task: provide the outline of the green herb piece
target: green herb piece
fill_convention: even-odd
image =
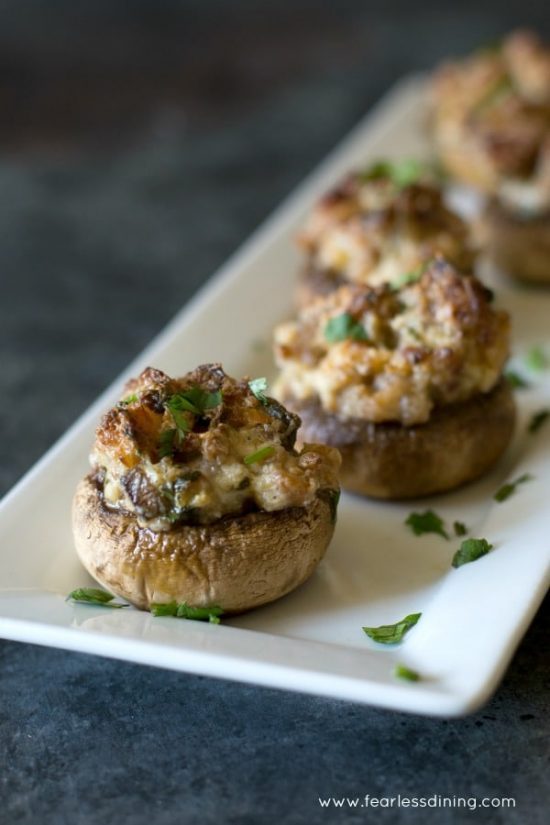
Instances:
[[[407,331],[411,337],[420,342],[422,341],[422,337],[420,333],[413,327],[407,327]]]
[[[213,409],[221,403],[222,399],[222,391],[209,392],[198,386],[184,392],[175,394],[168,399],[165,403],[167,407],[172,413],[176,412],[187,411],[199,415],[203,414],[206,410]]]
[[[533,415],[530,422],[528,426],[528,432],[533,433],[537,432],[543,425],[547,420],[550,415],[550,410],[544,409],[539,411]]]
[[[400,664],[395,665],[394,674],[395,677],[401,679],[415,682],[420,680],[420,676],[418,672],[407,667],[407,666]]]
[[[175,507],[170,510],[165,517],[173,524],[180,522],[184,520],[186,524],[194,524],[194,518],[199,511],[199,507],[191,507]]]
[[[166,616],[191,620],[206,621],[216,624],[220,624],[220,616],[223,615],[223,610],[217,606],[207,607],[191,607],[184,602],[180,603],[173,602],[169,603],[152,603],[150,608],[152,615],[159,617]]]
[[[324,332],[325,339],[331,343],[338,342],[349,339],[360,341],[365,341],[369,339],[363,326],[352,317],[349,313],[345,312],[340,315],[330,318],[325,327]]]
[[[533,476],[529,474],[524,474],[514,481],[506,483],[495,493],[494,500],[498,502],[502,502],[506,500],[515,493],[517,486],[526,482],[533,480]]]
[[[494,547],[484,538],[479,539],[471,538],[463,541],[459,550],[453,555],[452,566],[455,568],[474,561],[487,554]]]
[[[390,285],[392,289],[397,290],[416,282],[422,277],[425,267],[419,267],[418,269],[401,274],[391,281]]]
[[[161,433],[159,444],[159,457],[162,458],[173,454],[176,447],[182,443],[187,433],[191,430],[192,426],[188,418],[188,413],[195,415],[200,415],[206,410],[214,407],[221,403],[222,395],[220,391],[212,393],[206,392],[199,387],[195,387],[184,393],[178,393],[171,396],[164,402],[174,421],[176,428],[167,430]]]
[[[262,377],[251,380],[248,385],[251,391],[254,395],[263,405],[267,405],[269,401],[265,394],[268,387],[268,383],[266,377]]]
[[[160,435],[158,445],[158,454],[160,459],[172,455],[175,448],[175,443],[178,432],[179,431],[174,428],[163,431]]]
[[[250,465],[259,462],[263,461],[268,458],[272,456],[275,452],[275,448],[272,444],[262,448],[249,455],[245,456],[243,460],[246,465]]]
[[[528,382],[519,374],[513,371],[508,371],[504,374],[506,379],[512,388],[517,389],[524,389],[530,386]]]
[[[530,349],[525,358],[525,365],[533,372],[540,372],[546,369],[549,365],[549,361],[545,352],[541,346],[535,346]]]
[[[407,616],[398,623],[391,625],[384,625],[377,627],[362,627],[365,634],[375,641],[382,644],[395,644],[401,642],[404,636],[418,621],[422,614],[416,613]]]
[[[128,607],[128,604],[117,603],[113,603],[115,596],[103,590],[96,588],[77,588],[67,595],[67,599],[76,602],[112,608],[119,608]]]
[[[428,510],[423,513],[411,513],[404,523],[411,528],[415,535],[419,536],[428,533],[433,533],[438,534],[449,540],[449,536],[445,530],[443,521],[433,510]]]
[[[181,439],[191,428],[190,423],[186,415],[187,412],[191,412],[194,414],[198,412],[195,408],[191,409],[189,403],[185,400],[183,396],[175,395],[168,398],[165,402],[165,406],[169,411],[175,423],[177,428],[180,432],[179,434]]]
[[[119,402],[119,406],[126,406],[128,405],[139,401],[139,396],[136,394],[131,394],[125,398],[120,401]]]
[[[400,188],[404,188],[418,181],[421,176],[426,172],[426,165],[418,160],[413,158],[408,158],[393,163],[392,166],[391,176],[394,184]]]
[[[321,499],[327,501],[329,505],[331,514],[331,520],[333,524],[336,523],[337,517],[337,509],[340,498],[340,490],[334,489],[326,488],[318,491],[317,496]]]
[[[181,442],[186,434],[190,431],[191,427],[190,423],[186,417],[184,412],[175,408],[170,408],[170,412],[175,423],[177,428],[179,441]]]
[[[417,159],[409,158],[395,161],[380,161],[373,164],[361,173],[361,179],[366,182],[371,180],[388,179],[398,188],[404,188],[418,181],[421,176],[426,173],[426,165]]]
[[[463,536],[467,534],[467,528],[465,524],[459,521],[454,521],[453,526],[454,532],[457,537]]]

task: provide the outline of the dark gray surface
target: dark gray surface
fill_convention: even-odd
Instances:
[[[550,29],[546,2],[497,4],[376,2],[153,2],[12,2],[0,6],[0,100],[4,120],[0,137],[0,393],[0,488],[4,492],[150,339],[253,228],[401,74],[430,65],[445,54],[488,41],[519,21]],[[182,823],[439,822],[541,823],[548,796],[548,604],[539,613],[494,700],[469,719],[448,722],[404,716],[336,702],[204,679],[0,641],[0,823]],[[516,811],[321,811],[318,796],[383,795],[516,796]]]

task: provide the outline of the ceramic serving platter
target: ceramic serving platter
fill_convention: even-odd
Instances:
[[[202,362],[222,360],[227,371],[236,375],[273,376],[269,337],[274,324],[290,315],[298,261],[292,238],[315,198],[347,170],[385,156],[427,156],[430,148],[425,134],[426,92],[423,78],[409,78],[393,90],[322,165],[179,314],[169,326],[5,498],[0,506],[0,634],[5,638],[97,654],[150,665],[334,697],[406,711],[445,716],[462,714],[477,708],[493,693],[548,586],[549,572],[550,515],[546,491],[550,486],[550,424],[533,435],[526,431],[532,413],[550,404],[550,382],[543,373],[530,375],[531,387],[518,394],[520,413],[516,437],[504,461],[485,479],[453,494],[404,505],[372,502],[342,495],[337,531],[327,556],[309,582],[279,602],[217,625],[157,617],[133,609],[111,610],[65,602],[67,592],[92,583],[75,556],[70,532],[70,504],[75,483],[87,471],[87,456],[100,413],[118,398],[125,379],[149,364],[178,375]],[[550,314],[550,294],[516,288],[485,268],[484,277],[497,285],[498,302],[513,313],[515,358],[520,369],[531,346],[544,343]],[[409,512],[430,506],[449,522],[465,521],[474,537],[485,537],[494,544],[494,551],[474,563],[453,570],[450,561],[460,541],[432,535],[415,537],[403,523]],[[423,616],[400,646],[383,647],[369,640],[361,627],[392,623],[416,611]],[[503,504],[491,498],[503,481],[529,472],[534,478]],[[398,681],[392,673],[399,662],[421,673],[419,682]]]

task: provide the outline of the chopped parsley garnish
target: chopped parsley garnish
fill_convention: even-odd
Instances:
[[[410,614],[400,621],[392,625],[384,625],[377,627],[362,627],[365,634],[375,641],[382,644],[393,644],[401,642],[404,636],[418,621],[423,614],[419,613]]]
[[[115,596],[103,590],[96,588],[77,588],[67,595],[67,599],[75,602],[111,608],[120,608],[127,607],[130,605],[123,603],[114,603]]]
[[[508,371],[504,374],[506,379],[512,388],[517,389],[524,389],[529,387],[530,385],[521,375],[514,371]]]
[[[243,461],[246,465],[250,465],[259,462],[263,461],[268,458],[272,456],[275,452],[275,447],[272,445],[268,445],[244,457]]]
[[[268,383],[266,377],[262,377],[251,380],[248,385],[251,391],[254,395],[263,405],[267,405],[269,401],[265,394],[268,387]]]
[[[454,521],[453,526],[454,532],[457,537],[463,536],[467,534],[467,528],[465,524],[459,521]]]
[[[171,414],[176,426],[180,440],[190,431],[191,425],[184,411],[175,407],[169,406],[167,401],[167,406]]]
[[[179,434],[181,430],[174,428],[161,432],[158,444],[158,454],[161,459],[165,457],[170,456],[173,454],[175,447],[176,439],[181,440]]]
[[[425,270],[425,266],[422,266],[413,271],[407,272],[401,274],[391,281],[391,285],[392,289],[397,290],[416,282],[421,278]]]
[[[541,346],[535,346],[530,349],[525,358],[526,366],[533,372],[540,372],[546,369],[549,365],[549,360],[545,352]]]
[[[200,416],[206,411],[219,405],[222,401],[222,391],[209,392],[197,386],[183,392],[177,393],[169,397],[163,404],[170,413],[177,427],[161,432],[158,448],[160,458],[172,455],[177,446],[181,445],[186,435],[193,427],[188,415],[189,413]]]
[[[174,412],[187,411],[197,415],[203,414],[206,410],[213,409],[221,403],[222,399],[222,393],[220,390],[213,392],[209,392],[197,386],[186,391],[175,394],[168,399],[165,403],[167,407],[174,416]]]
[[[126,406],[130,404],[135,403],[139,401],[139,396],[136,394],[132,394],[119,401],[119,406]]]
[[[398,188],[404,188],[412,184],[417,182],[427,169],[425,164],[416,159],[409,158],[395,161],[380,161],[373,164],[361,173],[361,179],[366,182],[371,180],[388,179]]]
[[[220,618],[223,614],[223,610],[217,606],[207,607],[193,607],[188,605],[184,602],[180,603],[173,602],[169,603],[152,603],[150,610],[153,616],[159,617],[164,616],[187,619],[191,620],[206,621],[216,624],[220,624]]]
[[[333,343],[350,339],[358,341],[366,341],[368,338],[365,328],[348,313],[346,312],[340,315],[330,318],[325,327],[324,332],[324,336],[327,341]]]
[[[190,412],[193,415],[201,415],[206,411],[219,405],[222,400],[222,391],[210,392],[206,391],[199,387],[194,387],[189,390],[171,396],[163,403],[170,413],[176,426],[161,433],[158,446],[159,456],[161,458],[172,455],[177,446],[181,445],[186,435],[192,428],[192,424],[188,417]]]
[[[530,474],[526,473],[516,479],[501,486],[494,496],[494,500],[498,502],[502,502],[506,500],[515,493],[517,486],[533,479],[534,478]]]
[[[400,664],[396,664],[394,671],[394,676],[397,678],[409,681],[420,681],[420,676],[418,672],[407,667],[407,666]]]
[[[422,337],[418,330],[417,330],[413,327],[407,327],[407,331],[409,335],[417,341],[421,342],[422,341]]]
[[[550,415],[550,410],[544,409],[539,411],[533,415],[528,426],[528,432],[533,433],[537,432],[543,425],[546,422]]]
[[[471,538],[463,541],[459,550],[453,555],[452,566],[455,568],[474,561],[487,554],[493,549],[493,545],[483,538],[479,539]]]
[[[404,523],[411,528],[415,535],[419,536],[428,533],[435,533],[440,535],[446,539],[449,539],[449,536],[445,530],[443,521],[433,510],[428,510],[423,513],[411,513]]]

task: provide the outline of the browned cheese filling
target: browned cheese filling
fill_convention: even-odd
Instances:
[[[481,50],[466,59],[445,64],[436,73],[433,89],[435,137],[443,159],[448,152],[468,153],[478,170],[480,186],[498,196],[507,207],[524,215],[535,215],[550,210],[550,51],[533,33],[520,31],[512,34],[495,48]]]
[[[392,282],[408,272],[414,272],[438,252],[461,270],[470,271],[475,261],[467,224],[445,205],[441,190],[437,185],[421,179],[421,165],[417,174],[408,175],[409,181],[399,181],[399,172],[407,171],[402,164],[378,163],[363,172],[350,175],[338,186],[322,198],[312,211],[299,237],[302,247],[306,250],[311,268],[330,272],[354,283],[376,285]]]
[[[442,259],[436,259],[417,281],[395,291],[386,286],[374,289],[346,285],[326,298],[320,298],[302,312],[298,320],[282,324],[275,331],[275,354],[281,373],[274,390],[280,399],[318,400],[325,411],[346,418],[357,418],[374,422],[394,421],[409,425],[427,422],[434,407],[464,401],[491,390],[499,380],[509,349],[509,319],[507,313],[491,308],[491,294],[474,278],[462,276]]]
[[[340,458],[336,450],[318,445],[305,445],[300,453],[293,449],[300,420],[262,391],[261,385],[235,380],[227,376],[219,364],[201,366],[181,379],[172,379],[159,370],[149,368],[126,386],[123,399],[104,416],[97,431],[91,460],[106,506],[136,514],[139,524],[155,531],[168,530],[179,524],[208,524],[226,515],[237,515],[256,510],[273,511],[309,504],[320,490],[337,490]]]

